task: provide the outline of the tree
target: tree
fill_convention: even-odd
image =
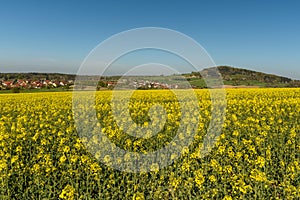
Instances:
[[[108,86],[107,82],[101,80],[101,81],[98,82],[97,86],[97,90],[100,90],[101,87],[107,87]]]

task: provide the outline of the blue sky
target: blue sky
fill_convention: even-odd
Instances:
[[[83,60],[95,46],[112,35],[129,29],[141,27],[163,27],[179,31],[193,38],[205,48],[217,65],[228,65],[261,71],[269,73],[282,75],[296,79],[300,79],[300,24],[299,1],[253,1],[239,0],[216,1],[212,0],[186,1],[167,0],[161,1],[92,1],[42,0],[38,1],[28,0],[0,0],[0,72],[19,72],[28,71],[76,73]]]

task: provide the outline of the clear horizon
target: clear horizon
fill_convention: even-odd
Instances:
[[[41,1],[2,0],[0,10],[0,24],[1,28],[0,37],[0,72],[46,72],[75,74],[88,53],[101,42],[113,35],[130,29],[142,27],[161,27],[175,30],[187,35],[195,40],[206,49],[215,62],[217,66],[224,65],[247,69],[286,77],[300,80],[300,70],[299,66],[300,60],[300,28],[298,24],[300,17],[298,10],[300,2],[296,1],[283,2],[279,1],[197,1],[153,1],[149,2],[131,1],[57,1]],[[146,59],[142,56],[141,62],[156,56],[151,54]],[[134,64],[126,59],[121,65]],[[181,65],[180,61],[172,64]]]

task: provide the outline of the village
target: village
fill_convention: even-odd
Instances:
[[[50,80],[28,80],[20,79],[16,79],[14,80],[0,80],[0,89],[3,90],[9,90],[14,88],[23,89],[36,89],[49,88],[47,89],[54,88],[65,87],[69,87],[74,84],[73,80],[67,80],[69,81],[63,80],[58,80],[54,81]]]
[[[117,81],[108,81],[107,83],[100,81],[98,85],[107,85],[107,88],[115,88],[117,85],[117,88],[122,89],[122,88],[127,89],[176,89],[180,88],[179,84],[173,83],[168,82],[170,81],[164,80],[165,81],[160,80],[142,79],[127,78],[129,79],[120,79]]]
[[[75,80],[51,80],[41,79],[37,80],[25,79],[3,80],[0,79],[0,90],[12,90],[14,91],[19,90],[23,90],[46,89],[51,89],[60,88],[65,89],[72,90],[74,86]],[[164,82],[145,80],[133,80],[122,79],[118,80],[99,80],[96,89],[99,90],[114,89],[118,85],[117,89],[174,89],[183,88],[176,84],[172,84]],[[91,87],[82,87],[87,89]]]

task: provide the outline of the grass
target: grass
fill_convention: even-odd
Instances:
[[[21,89],[19,93],[33,93],[48,92],[63,92],[70,91],[63,88],[53,88],[49,89],[45,88],[40,88],[42,89]],[[13,91],[11,90],[0,90],[0,94],[6,94],[13,93]]]

